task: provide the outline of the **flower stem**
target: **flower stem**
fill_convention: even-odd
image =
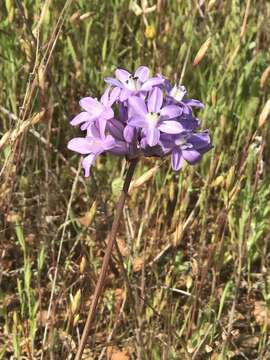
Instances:
[[[132,179],[137,162],[137,158],[130,161],[128,170],[127,171],[122,191],[118,201],[114,218],[105,254],[103,260],[102,266],[98,281],[94,292],[93,299],[91,305],[85,325],[80,343],[76,355],[75,360],[81,360],[84,349],[85,348],[89,332],[95,317],[98,304],[103,291],[106,276],[112,251],[116,238],[116,236],[120,221],[125,201],[128,195],[129,186]]]

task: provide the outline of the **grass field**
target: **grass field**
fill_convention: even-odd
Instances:
[[[187,166],[177,174],[170,169],[170,160],[142,159],[136,169],[135,178],[139,178],[150,169],[150,176],[132,191],[125,208],[117,240],[123,258],[125,273],[116,252],[112,257],[104,295],[84,353],[84,359],[140,359],[144,360],[201,359],[270,359],[270,149],[269,145],[270,83],[270,2],[263,0],[171,0],[143,1],[143,13],[140,1],[116,0],[22,0],[2,0],[0,4],[0,227],[0,359],[74,359],[101,265],[125,166],[125,160],[111,155],[100,156],[90,178],[84,178],[78,156],[67,149],[67,142],[80,132],[68,123],[80,110],[78,102],[83,95],[99,96],[104,87],[103,78],[112,74],[118,66],[132,71],[142,64],[175,80],[181,79],[191,96],[202,101],[206,107],[197,113],[204,128],[209,128],[214,147],[197,166]],[[197,66],[192,64],[201,46],[206,50]]]

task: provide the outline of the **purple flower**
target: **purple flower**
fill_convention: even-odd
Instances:
[[[123,102],[133,95],[144,94],[149,91],[155,86],[162,84],[164,81],[164,79],[160,77],[155,77],[149,78],[149,70],[146,66],[141,66],[134,72],[136,73],[132,74],[127,71],[123,69],[117,69],[115,72],[116,79],[111,77],[104,78],[106,82],[110,85],[120,89],[120,94],[119,98],[121,102]]]
[[[86,97],[80,100],[80,105],[85,111],[76,116],[71,122],[71,125],[76,125],[81,124],[81,130],[88,130],[88,135],[91,136],[92,130],[92,126],[95,126],[96,121],[100,129],[100,134],[104,135],[107,120],[114,118],[114,113],[111,107],[117,99],[119,95],[119,89],[115,88],[110,92],[110,88],[107,88],[104,93],[100,100],[100,101],[91,97]]]
[[[160,136],[161,131],[165,133],[172,134],[179,134],[184,130],[182,126],[179,122],[175,120],[170,120],[179,117],[182,113],[182,109],[175,105],[167,105],[163,106],[163,95],[161,90],[156,86],[151,92],[148,98],[147,105],[143,99],[134,96],[130,97],[129,101],[129,105],[133,110],[134,114],[129,121],[128,125],[133,127],[142,128],[143,132],[146,137],[147,144],[150,146],[154,146],[158,143]]]
[[[91,165],[95,162],[96,157],[102,153],[115,147],[116,143],[115,139],[111,135],[101,136],[99,130],[93,127],[92,130],[92,135],[90,136],[74,138],[68,142],[68,148],[71,150],[87,156],[83,160],[82,164],[85,171],[85,175],[87,178],[90,174],[90,169]]]
[[[208,131],[207,130],[203,132],[193,133],[189,133],[183,134],[169,138],[161,140],[161,144],[163,145],[163,149],[165,153],[171,152],[172,154],[171,161],[173,169],[177,171],[180,170],[184,163],[184,160],[193,165],[201,159],[202,155],[212,147],[211,142]]]
[[[68,144],[69,149],[87,156],[83,160],[85,176],[89,176],[91,167],[97,156],[105,152],[126,157],[130,159],[142,156],[153,156],[160,157],[171,155],[172,166],[174,170],[179,170],[186,160],[189,164],[194,164],[201,159],[202,155],[212,147],[208,131],[196,132],[201,122],[192,113],[192,107],[202,108],[203,104],[197,100],[186,98],[187,92],[184,86],[177,85],[171,86],[170,82],[160,74],[149,79],[149,68],[142,66],[135,71],[134,75],[123,69],[116,69],[115,74],[116,78],[106,78],[105,81],[110,85],[99,100],[89,97],[81,99],[80,104],[84,111],[79,114],[71,121],[71,125],[80,125],[82,130],[87,130],[86,137],[73,138]]]

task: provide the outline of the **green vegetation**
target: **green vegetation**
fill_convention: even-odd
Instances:
[[[173,79],[181,79],[192,97],[199,99],[207,106],[198,112],[203,128],[209,128],[215,147],[198,166],[184,168],[179,174],[170,170],[169,160],[143,159],[136,170],[136,180],[152,168],[148,179],[133,189],[125,210],[118,238],[118,245],[123,258],[125,275],[116,252],[112,259],[104,296],[85,353],[85,359],[233,359],[270,359],[270,236],[270,161],[269,133],[270,93],[270,3],[266,1],[235,0],[149,1],[147,14],[142,14],[135,1],[121,0],[43,0],[6,0],[1,2],[0,25],[0,222],[0,359],[72,359],[76,351],[100,268],[125,165],[124,159],[106,156],[98,160],[91,178],[84,180],[77,155],[66,149],[67,141],[80,131],[70,126],[69,121],[79,110],[78,100],[85,95],[98,96],[103,87],[103,78],[113,73],[117,66],[132,70],[142,64]],[[192,63],[203,43],[206,51],[196,66]]]

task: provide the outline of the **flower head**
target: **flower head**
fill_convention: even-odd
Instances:
[[[71,125],[80,125],[82,130],[86,130],[86,136],[72,139],[68,144],[69,149],[87,156],[83,159],[83,166],[87,177],[90,173],[90,168],[97,156],[105,152],[121,156],[125,156],[130,159],[142,156],[154,156],[161,157],[171,154],[173,170],[179,170],[186,160],[189,164],[194,164],[201,159],[202,155],[212,147],[208,131],[197,132],[200,123],[199,119],[193,116],[192,107],[202,108],[203,104],[197,100],[186,98],[187,92],[184,86],[177,85],[171,86],[170,82],[160,74],[153,77],[149,77],[149,69],[145,66],[141,66],[132,74],[120,68],[115,71],[115,78],[111,77],[105,78],[105,82],[109,85],[99,100],[89,97],[81,99],[80,105],[84,111],[79,114],[71,121]]]

